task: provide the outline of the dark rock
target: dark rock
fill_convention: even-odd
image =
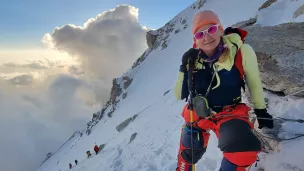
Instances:
[[[255,51],[257,55],[261,77],[263,83],[263,87],[268,90],[275,92],[280,92],[286,95],[294,95],[301,96],[301,92],[304,88],[304,36],[303,32],[304,28],[304,23],[288,23],[270,27],[250,26],[244,28],[248,31],[248,35],[245,40],[248,44],[252,46]],[[296,92],[301,91],[298,93]]]
[[[126,76],[124,78],[123,76],[124,85],[124,89],[127,89],[130,85],[132,82],[134,80]]]
[[[123,99],[125,99],[127,97],[127,93],[123,93],[122,98]]]
[[[165,40],[162,44],[162,50],[168,47],[168,44],[167,46],[166,42]]]
[[[297,18],[299,16],[304,14],[304,3],[299,9],[294,12],[293,17],[293,18]]]
[[[107,114],[109,116],[107,117],[112,117],[113,112],[114,114],[115,108],[111,108],[113,109]]]
[[[257,20],[257,16],[254,18],[252,18],[246,21],[243,21],[233,25],[230,27],[237,27],[242,28],[255,24]]]
[[[199,0],[198,5],[198,9],[202,8],[206,2],[208,0]]]
[[[136,119],[137,115],[134,115],[134,116],[127,119],[118,125],[116,128],[117,131],[120,132],[124,129],[132,122]]]
[[[136,138],[137,134],[138,133],[133,133],[130,138],[129,144]]]
[[[261,10],[268,7],[273,4],[273,3],[277,1],[278,0],[267,0],[266,2],[262,4],[262,6],[257,10]]]
[[[148,31],[146,34],[146,38],[147,44],[149,47],[149,48],[153,48],[154,46],[154,44],[157,39],[157,35],[152,31]]]
[[[163,97],[164,96],[170,92],[170,90],[168,90],[164,93]]]
[[[117,79],[113,79],[113,82],[111,91],[111,95],[110,100],[112,103],[113,104],[115,103],[116,99],[116,97],[120,96],[121,92],[122,94],[122,89],[118,83],[117,84]]]

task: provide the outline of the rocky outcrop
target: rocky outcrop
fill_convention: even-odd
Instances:
[[[40,166],[44,164],[48,159],[52,157],[52,153],[49,152],[44,160]],[[133,135],[132,134],[132,136],[133,136]],[[130,140],[130,142],[131,142],[131,141]]]
[[[153,48],[154,46],[154,44],[157,39],[157,34],[152,30],[148,31],[146,34],[146,38],[147,44],[149,48]]]
[[[127,97],[127,93],[123,93],[122,98],[123,99],[125,99]]]
[[[129,144],[136,138],[137,134],[138,133],[133,133],[130,138]]]
[[[293,18],[297,18],[299,16],[304,14],[304,3],[299,9],[294,12],[293,17]]]
[[[117,131],[120,132],[127,127],[130,123],[131,122],[133,122],[138,115],[137,114],[135,115],[134,116],[127,119],[118,125],[116,128]]]
[[[130,85],[132,83],[133,79],[126,76],[124,78],[123,76],[124,88],[125,89],[127,89]]]
[[[99,120],[101,120],[103,118],[106,108],[104,108],[99,112],[98,119]]]
[[[303,96],[304,92],[300,90],[304,90],[304,36],[303,32],[304,28],[304,23],[290,23],[286,24],[282,24],[277,26],[270,27],[250,26],[244,28],[248,31],[248,35],[246,38],[246,42],[252,46],[256,52],[258,59],[261,76],[264,88],[274,92],[281,92],[287,95],[293,94],[299,96]]]
[[[202,8],[206,2],[208,0],[199,0],[198,5],[198,9]]]
[[[243,21],[235,24],[230,27],[235,27],[242,28],[247,27],[256,23],[257,21],[257,16],[254,18],[252,18],[246,21]]]
[[[178,18],[182,20],[178,21],[178,19],[174,19],[165,24],[164,26],[156,30],[152,30],[148,32],[147,33],[146,37],[147,39],[147,43],[149,47],[149,48],[154,49],[159,48],[157,47],[162,46],[162,50],[166,48],[167,46],[168,39],[172,32],[178,33],[180,31],[177,27],[175,31],[175,25],[177,22],[181,22],[181,24],[184,28],[184,25],[186,25],[186,19],[182,18]],[[176,31],[177,29],[178,31]]]
[[[113,82],[111,91],[111,95],[110,100],[112,103],[113,105],[116,101],[116,97],[120,96],[120,95],[122,92],[122,87],[121,89],[120,84],[117,83],[117,80],[119,79],[113,79]]]
[[[170,90],[168,90],[162,95],[164,96],[170,92]]]
[[[277,1],[278,0],[267,0],[266,2],[262,4],[262,6],[258,9],[261,10],[268,7],[273,4],[273,3]]]
[[[91,129],[87,129],[86,131],[86,135],[88,135],[88,137],[91,133]]]
[[[98,113],[93,113],[93,117],[92,120],[95,120],[99,118],[97,118],[99,113],[97,112]]]
[[[146,58],[151,51],[153,49],[149,48],[151,49],[147,49],[137,60],[133,63],[132,68],[133,69],[137,66],[141,64]]]
[[[113,106],[110,112],[109,111],[107,115],[108,117],[112,117],[113,114],[115,110],[115,106],[114,108]]]

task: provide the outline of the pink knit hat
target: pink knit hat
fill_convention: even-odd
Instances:
[[[192,33],[193,34],[195,34],[199,28],[200,28],[205,25],[210,24],[219,24],[219,26],[224,32],[224,29],[218,17],[214,12],[207,10],[203,11],[202,11],[196,14],[193,20]]]

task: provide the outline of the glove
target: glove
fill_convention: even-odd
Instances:
[[[200,120],[196,123],[196,125],[197,127],[205,131],[212,130],[214,130],[216,126],[216,124],[210,120],[208,119],[202,119]]]
[[[199,50],[198,49],[190,48],[188,51],[183,54],[182,59],[182,64],[180,66],[180,70],[178,71],[185,73],[187,72],[187,65],[189,61],[189,60],[194,61],[195,61],[196,58],[199,52]]]
[[[266,109],[254,109],[254,111],[257,117],[265,118],[270,118],[268,119],[258,119],[260,118],[256,119],[258,120],[259,127],[258,128],[260,129],[264,127],[271,128],[273,128],[273,120],[269,120],[273,118],[269,113],[268,114]]]

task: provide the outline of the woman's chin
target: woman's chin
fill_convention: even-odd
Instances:
[[[201,49],[204,51],[214,51],[212,50],[216,49],[217,45],[215,40],[214,42],[207,44],[201,45],[200,48]]]
[[[217,47],[214,45],[206,45],[200,48],[201,49],[204,51],[212,51]]]

